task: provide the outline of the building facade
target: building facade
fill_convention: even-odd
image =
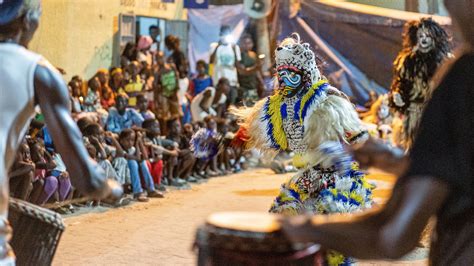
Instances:
[[[135,34],[135,17],[149,17],[171,22],[182,22],[186,20],[186,11],[183,7],[183,0],[176,0],[172,3],[164,3],[160,0],[42,0],[43,13],[40,26],[29,48],[45,56],[54,65],[62,68],[67,72],[66,79],[77,74],[89,79],[100,68],[107,68],[116,63],[118,54],[120,54],[120,34],[126,31],[130,34]],[[130,19],[127,27],[126,21],[121,21],[121,16]],[[165,29],[165,25],[161,23],[160,28]],[[163,35],[167,33],[162,30]]]

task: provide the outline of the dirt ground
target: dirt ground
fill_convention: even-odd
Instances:
[[[65,218],[67,228],[61,240],[53,265],[196,265],[196,256],[192,249],[196,228],[203,223],[207,216],[214,212],[229,211],[257,211],[266,212],[278,191],[280,184],[291,175],[276,175],[269,169],[255,169],[238,174],[212,179],[206,183],[194,186],[190,190],[172,191],[166,194],[166,199],[155,199],[147,203],[135,203],[129,206],[117,209],[94,208],[87,213]],[[393,177],[381,174],[371,175],[371,180],[377,184],[377,189],[374,193],[376,202],[381,203],[389,196],[393,182]],[[399,262],[362,262],[358,265],[425,265],[426,250],[421,249]]]

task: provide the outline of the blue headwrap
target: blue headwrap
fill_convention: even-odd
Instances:
[[[20,11],[24,1],[22,0],[0,0],[0,26],[5,25],[11,22],[20,16]]]

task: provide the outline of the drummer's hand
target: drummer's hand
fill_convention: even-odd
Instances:
[[[105,173],[98,164],[94,170],[91,175],[93,175],[91,179],[93,183],[93,187],[95,187],[94,191],[89,191],[86,196],[96,199],[107,199],[107,201],[113,202],[118,200],[122,197],[123,193],[123,188],[117,181],[106,178]]]
[[[307,243],[316,241],[312,236],[311,232],[313,229],[311,222],[311,217],[302,215],[301,216],[287,217],[281,218],[280,223],[282,227],[282,230],[287,239],[293,243]]]
[[[388,167],[387,163],[391,161],[396,156],[397,150],[380,141],[371,137],[363,144],[352,147],[352,152],[355,160],[359,162],[361,168],[365,169],[370,167],[374,167],[382,170]]]

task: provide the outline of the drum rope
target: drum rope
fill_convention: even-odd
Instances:
[[[80,203],[85,203],[85,202],[94,200],[93,198],[89,197],[82,197],[74,199],[58,202],[45,204],[40,206],[47,209],[54,209],[63,207],[67,205],[75,204]]]

